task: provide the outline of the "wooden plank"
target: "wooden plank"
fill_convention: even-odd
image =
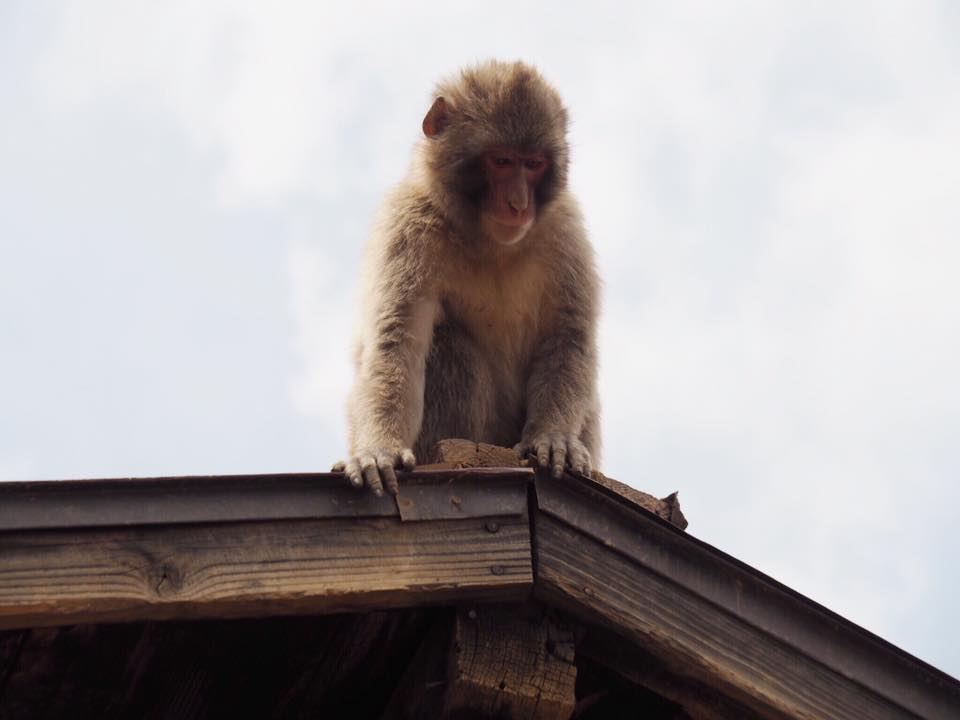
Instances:
[[[691,717],[697,720],[768,720],[769,716],[762,716],[753,710],[719,693],[702,682],[670,672],[659,660],[642,648],[617,634],[596,626],[590,626],[577,645],[578,662],[589,661],[603,667],[627,681],[630,685],[645,688],[656,695],[687,710],[669,714],[669,718]]]
[[[479,468],[453,472],[431,473],[400,478],[400,490],[396,500],[401,518],[405,521],[422,521],[503,515],[527,514],[528,485],[533,479],[533,471],[526,469],[510,470]]]
[[[381,496],[351,487],[342,473],[132,478],[22,482],[0,482],[0,532],[17,530],[212,522],[227,522],[345,517],[395,517],[399,510],[393,496]],[[526,484],[533,478],[531,469],[472,468],[460,470],[419,470],[399,474],[401,507],[407,519],[451,519],[525,512]]]
[[[591,617],[615,632],[628,637],[655,656],[672,673],[704,683],[767,718],[819,718],[834,720],[899,720],[920,717],[899,707],[737,618],[718,609],[709,599],[693,594],[650,569],[615,552],[543,512],[535,518],[535,562],[538,569],[537,598],[567,609],[580,617]],[[959,715],[939,713],[928,718],[955,718]]]
[[[447,439],[437,442],[427,459],[437,468],[501,468],[530,467],[530,461],[514,449],[462,439]],[[677,492],[662,499],[635,489],[594,469],[590,477],[567,473],[567,479],[573,479],[595,489],[601,489],[617,498],[652,512],[682,529],[686,529],[688,523],[681,510]]]
[[[584,484],[568,478],[558,481],[536,479],[537,504],[546,513],[602,545],[608,554],[613,551],[678,586],[703,603],[705,608],[714,608],[761,632],[760,636],[790,649],[800,658],[822,665],[848,680],[851,687],[863,689],[921,717],[960,717],[960,682],[734,558],[635,507],[596,492]]]
[[[469,600],[517,600],[528,594],[533,583],[528,518],[513,516],[405,523],[398,518],[365,518],[135,527],[105,529],[28,531],[0,534],[0,629],[61,625],[75,623],[201,617],[234,617],[305,613],[313,614]]]

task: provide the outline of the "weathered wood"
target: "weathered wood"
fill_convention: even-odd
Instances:
[[[447,692],[444,705],[444,717],[456,718],[469,711],[480,717],[496,718],[505,717],[515,720],[567,720],[574,710],[576,674],[573,634],[569,630],[559,627],[535,607],[527,608],[486,606],[457,612]]]
[[[524,467],[528,466],[528,462],[522,458],[516,450],[499,446],[462,439],[446,439],[440,441],[435,445],[427,462],[459,468],[497,467],[505,468]]]
[[[578,668],[577,689],[577,704],[573,717],[579,720],[621,720],[625,718],[641,718],[645,720],[707,720],[704,718],[691,716],[681,705],[653,691],[616,667],[612,667],[606,662],[617,663],[620,657],[617,650],[622,646],[636,647],[625,639],[612,634],[607,635],[615,640],[610,649],[604,648],[599,661],[583,652],[584,640],[582,627],[578,634],[576,663]],[[594,635],[596,628],[592,627],[586,630],[588,639]],[[756,720],[750,713],[742,715],[742,720]]]
[[[548,617],[540,606],[530,604],[522,606],[486,605],[463,607],[438,619],[410,664],[381,720],[416,720],[420,718],[508,718],[512,720],[567,720],[574,712],[576,676],[573,632]]]
[[[768,720],[746,706],[718,693],[712,688],[699,681],[670,672],[661,662],[634,643],[608,630],[598,627],[590,627],[577,645],[577,653],[580,661],[588,660],[609,670],[627,681],[631,685],[646,688],[660,698],[666,699],[684,708],[691,718],[698,720]],[[670,717],[679,717],[674,712]]]
[[[590,617],[621,635],[625,635],[655,656],[673,674],[700,682],[746,706],[765,719],[820,718],[827,720],[900,720],[917,717],[742,621],[716,608],[709,599],[695,595],[648,568],[608,549],[543,512],[536,517],[536,562],[538,570],[537,598],[583,617]],[[939,713],[930,717],[958,717]]]
[[[520,599],[528,593],[533,583],[528,518],[515,516],[405,523],[396,518],[365,518],[78,530],[59,530],[0,533],[0,629],[147,619],[261,616],[412,606],[440,602]]]
[[[673,493],[664,498],[659,499],[654,496],[631,487],[598,471],[594,471],[590,478],[597,484],[628,500],[634,504],[647,510],[682,529],[688,528],[688,522],[680,508],[678,493]]]
[[[779,686],[801,688],[794,698],[787,689],[788,712],[808,707],[823,713],[827,698],[848,699],[850,715],[845,715],[842,702],[831,707],[825,717],[883,717],[879,708],[888,707],[890,717],[960,718],[960,683],[728,555],[621,501],[617,496],[603,496],[580,482],[536,478],[536,483],[538,507],[534,545],[541,550],[539,557],[554,550],[541,542],[540,517],[552,518],[573,532],[554,542],[570,545],[557,551],[568,554],[570,562],[554,568],[539,562],[537,587],[546,593],[577,588],[584,572],[599,573],[597,602],[609,595],[614,622],[622,611],[637,614],[654,638],[667,638],[662,659],[689,657],[683,653],[670,655],[669,649],[685,647],[691,660],[699,658],[710,666],[707,675],[693,675],[710,683],[741,679],[746,692],[780,701]],[[661,594],[662,607],[635,588],[648,577]],[[776,671],[777,681],[768,684],[752,679],[759,663]],[[591,612],[593,584],[576,593],[589,601],[578,612]],[[552,584],[551,572],[572,571],[559,585]],[[684,646],[682,633],[672,637],[678,627],[686,627],[692,644]],[[712,653],[712,644],[731,645],[730,653]],[[624,623],[621,634],[632,632],[632,620]],[[616,572],[607,577],[607,559]],[[543,523],[546,532],[553,526]]]
[[[527,514],[528,484],[533,478],[533,472],[528,469],[510,469],[473,468],[449,473],[430,473],[423,477],[401,479],[399,492],[396,501],[402,521],[426,521],[475,517],[490,517],[504,515],[523,515]]]
[[[328,715],[343,703],[364,710],[356,717],[378,717],[427,627],[402,628],[367,615],[338,627],[333,647],[323,631],[310,640],[269,644],[267,625],[246,628],[255,638],[243,653],[228,629],[208,637],[218,651],[195,657],[205,644],[184,628],[169,636],[156,626],[139,637],[126,624],[92,632],[89,625],[47,632],[42,626],[89,622],[307,614],[421,606],[430,603],[519,602],[529,593],[620,640],[605,649],[591,626],[579,663],[582,686],[577,718],[619,718],[631,708],[650,705],[650,718],[679,718],[678,702],[695,718],[944,718],[960,718],[960,683],[684,532],[675,497],[649,503],[607,478],[536,476],[536,511],[528,515],[530,470],[463,469],[403,476],[397,501],[343,489],[341,477],[281,476],[133,481],[0,486],[0,628],[35,628],[28,632],[0,632],[0,717],[206,717],[242,714],[285,717]],[[443,681],[435,677],[436,642],[420,644],[421,698],[405,717],[498,713],[553,712],[549,683],[570,681],[570,675],[544,676],[541,667],[550,662],[511,617],[489,627],[458,621],[459,651],[443,650]],[[282,672],[272,672],[254,705],[233,694],[233,683],[251,682],[284,658],[306,673],[290,683]],[[158,651],[166,670],[154,674],[143,669]],[[384,653],[394,653],[388,668],[368,673]],[[449,463],[484,462],[477,445],[472,456]],[[103,673],[114,678],[112,686],[97,684]],[[98,710],[77,714],[79,704]]]
[[[514,449],[461,439],[444,439],[436,444],[428,460],[433,465],[421,466],[420,470],[429,469],[462,469],[492,467],[504,468],[527,467],[531,464]],[[678,496],[676,492],[662,499],[638,490],[595,470],[590,477],[578,476],[581,481],[590,482],[607,490],[626,500],[655,514],[682,529],[686,529],[688,525],[687,521],[681,510]]]
[[[279,520],[345,517],[395,517],[399,512],[393,495],[379,496],[352,487],[342,473],[297,474],[136,478],[23,482],[0,482],[0,532],[26,530]],[[478,468],[429,470],[420,469],[399,473],[401,499],[408,499],[409,492],[417,492],[430,508],[429,519],[444,519],[524,512],[515,508],[518,494],[523,504],[531,470]],[[511,507],[490,513],[489,506],[502,505],[505,500]],[[460,499],[456,505],[450,503],[452,495]]]

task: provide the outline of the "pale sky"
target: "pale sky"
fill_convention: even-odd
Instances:
[[[358,258],[376,204],[405,171],[436,80],[469,62],[492,57],[533,62],[561,91],[572,113],[572,184],[581,199],[605,283],[601,337],[605,473],[659,496],[678,490],[693,533],[953,675],[960,675],[960,488],[960,42],[960,4],[951,1],[530,3],[135,2],[4,0],[0,16],[0,479],[325,470],[345,452],[344,417]]]

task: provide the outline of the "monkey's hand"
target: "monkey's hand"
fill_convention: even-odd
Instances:
[[[398,492],[398,484],[395,471],[398,467],[407,470],[412,470],[416,463],[412,450],[408,448],[392,447],[381,447],[377,448],[362,448],[346,461],[340,461],[333,465],[332,472],[344,472],[352,485],[358,488],[367,485],[375,495],[382,496],[386,485],[386,490],[395,496]]]
[[[549,432],[541,432],[533,435],[521,441],[515,448],[520,453],[535,460],[540,467],[550,469],[553,477],[559,478],[566,469],[585,475],[589,475],[591,471],[591,460],[589,452],[586,447],[574,433]]]

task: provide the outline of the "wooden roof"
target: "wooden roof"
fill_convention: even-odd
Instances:
[[[569,475],[558,481],[523,468],[461,468],[417,471],[402,476],[399,500],[353,491],[338,473],[0,483],[0,631],[0,703],[0,718],[67,715],[20,715],[13,699],[31,675],[27,660],[48,662],[85,638],[93,645],[87,675],[105,677],[93,668],[143,650],[144,636],[176,638],[186,619],[208,619],[203,642],[231,649],[220,661],[229,665],[239,643],[224,618],[248,618],[239,637],[274,637],[261,651],[287,667],[299,662],[350,665],[310,653],[310,639],[343,632],[380,665],[408,660],[440,608],[530,603],[554,612],[578,626],[571,648],[582,676],[606,677],[687,713],[662,717],[865,718],[960,718],[960,682],[687,533],[675,500],[656,501],[607,481]],[[391,626],[396,646],[363,643],[365,622]],[[354,670],[353,683],[375,673],[371,666]],[[135,717],[126,711],[99,711],[102,717]],[[176,666],[176,642],[162,650]],[[181,662],[194,663],[195,649]]]

